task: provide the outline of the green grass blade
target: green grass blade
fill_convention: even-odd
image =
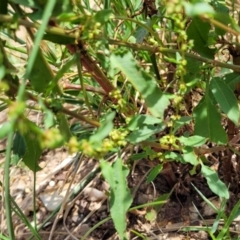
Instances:
[[[11,240],[14,240],[15,238],[12,220],[11,207],[10,185],[10,171],[11,153],[12,143],[14,132],[12,132],[14,131],[10,132],[8,136],[7,141],[6,157],[4,167],[4,198],[5,204],[6,218],[8,230],[8,233]]]
[[[239,200],[234,207],[230,214],[230,215],[224,225],[222,229],[218,235],[216,239],[218,240],[222,240],[226,234],[229,230],[229,228],[231,224],[235,218],[240,207],[240,200]]]
[[[22,211],[12,197],[11,198],[11,202],[13,206],[13,209],[18,216],[22,221],[25,224],[35,237],[36,239],[40,240],[41,238],[36,230],[31,224],[26,217]]]

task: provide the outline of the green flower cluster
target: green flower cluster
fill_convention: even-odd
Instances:
[[[169,147],[173,146],[175,148],[179,148],[179,146],[177,142],[178,138],[176,136],[169,134],[170,135],[166,135],[162,137],[159,141],[161,145],[169,146]]]
[[[121,92],[117,89],[115,89],[115,90],[109,93],[109,96],[114,99],[116,100],[116,102],[113,107],[117,110],[122,112],[126,112],[127,110],[128,109],[126,100],[122,98]]]
[[[183,0],[174,0],[166,2],[167,6],[167,14],[170,16],[174,23],[174,31],[177,35],[177,43],[180,55],[179,57],[178,55],[177,63],[176,78],[180,79],[179,84],[179,89],[178,94],[183,95],[187,92],[187,88],[183,80],[183,77],[186,73],[186,68],[187,62],[185,58],[185,52],[191,50],[193,46],[193,41],[188,39],[186,31],[187,19],[184,12],[184,5],[185,1]]]
[[[123,147],[127,144],[126,137],[128,133],[128,131],[123,129],[115,129],[110,132],[109,137],[104,139],[100,142],[93,141],[85,139],[78,142],[77,138],[76,137],[72,137],[68,143],[69,153],[74,153],[80,151],[84,154],[91,157],[100,158],[104,156],[111,151],[119,147]]]

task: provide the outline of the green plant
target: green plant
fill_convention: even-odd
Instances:
[[[132,1],[98,1],[98,6],[96,10],[91,7],[92,1],[48,1],[6,0],[0,2],[0,90],[1,110],[8,109],[8,121],[0,126],[0,138],[7,137],[6,156],[4,171],[4,197],[9,239],[15,239],[11,218],[11,204],[9,167],[21,159],[28,168],[36,173],[39,169],[38,160],[44,149],[51,149],[66,145],[71,153],[80,151],[85,155],[100,160],[102,174],[111,187],[110,198],[110,213],[121,239],[126,239],[126,214],[132,203],[132,197],[126,181],[131,165],[120,157],[123,151],[133,151],[135,146],[139,146],[143,152],[141,156],[132,155],[133,161],[142,157],[159,160],[159,164],[151,171],[147,179],[148,183],[154,180],[161,170],[173,161],[192,165],[191,173],[194,177],[197,167],[201,166],[201,173],[207,181],[209,188],[222,199],[229,199],[228,185],[232,183],[228,176],[232,164],[230,160],[224,162],[224,183],[215,171],[207,165],[206,154],[226,150],[229,155],[235,153],[239,154],[234,137],[239,121],[239,110],[237,98],[240,66],[238,65],[239,43],[233,38],[239,36],[239,28],[236,17],[231,15],[232,8],[221,1],[197,1],[191,2],[180,0],[155,2],[138,0]],[[45,117],[40,126],[25,117],[26,110],[31,108],[29,101],[35,101],[35,110],[41,111]],[[26,42],[17,38],[15,34],[20,25],[25,27],[29,36]],[[15,65],[20,58],[11,56],[11,51],[19,52],[24,55],[22,69],[16,71]],[[233,59],[233,64],[220,55],[223,48],[227,48]],[[119,156],[112,166],[104,159],[115,153]],[[231,215],[218,236],[224,236],[232,219]],[[27,53],[24,48],[12,46],[10,39],[27,45]],[[79,122],[70,127],[69,118],[76,118]],[[78,111],[68,110],[66,103],[77,107]],[[121,191],[119,198],[115,197],[116,191]],[[112,175],[118,173],[118,182]],[[116,217],[119,207],[122,215]],[[223,123],[226,119],[228,132]],[[201,97],[194,98],[199,92]],[[207,144],[214,147],[206,148]]]

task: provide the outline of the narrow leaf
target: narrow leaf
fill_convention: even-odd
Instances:
[[[226,186],[219,178],[219,177],[216,172],[207,166],[206,167],[203,163],[201,166],[201,171],[202,175],[206,178],[208,185],[212,192],[216,194],[217,195],[222,198],[229,199],[229,192]]]
[[[0,139],[1,139],[7,136],[7,134],[9,134],[14,128],[13,124],[11,123],[13,122],[5,122],[4,124],[0,125]]]
[[[127,128],[132,132],[128,135],[127,140],[131,142],[132,143],[137,143],[146,140],[155,134],[162,131],[165,127],[165,123],[160,119],[150,115],[136,115],[138,116],[134,116],[129,123]]]
[[[213,59],[214,57],[215,50],[214,49],[210,49],[207,45],[208,41],[208,35],[211,27],[209,23],[207,22],[205,22],[200,19],[196,17],[195,17],[190,24],[187,30],[188,39],[192,39],[194,41],[194,45],[193,49],[202,56],[205,57]]]
[[[129,141],[134,144],[134,143],[138,143],[148,139],[152,136],[156,135],[155,134],[160,132],[165,129],[166,125],[163,123],[161,124],[156,125],[158,126],[150,125],[144,125],[140,128],[135,130],[129,134],[126,138]]]
[[[25,150],[25,144],[24,139],[20,133],[18,132],[16,132],[16,133],[13,140],[13,144],[12,151],[13,151],[12,162],[15,164],[17,164],[20,159],[24,156],[26,148]]]
[[[224,74],[223,80],[230,88],[233,92],[235,89],[236,84],[240,82],[240,74],[236,72],[232,72],[234,73],[229,73],[225,75]]]
[[[237,213],[239,212],[240,204],[240,200],[238,200],[238,201],[235,205],[230,214],[222,229],[219,234],[218,233],[217,239],[224,239],[225,234],[229,231],[230,226],[233,222],[236,217]]]
[[[188,123],[192,120],[192,117],[186,116],[184,116],[179,119],[175,121],[174,122],[173,124],[174,128],[173,133],[175,133],[179,128]]]
[[[201,136],[198,136],[194,135],[196,136],[186,137],[182,136],[177,139],[183,144],[187,146],[194,146],[192,147],[203,146],[201,145],[205,144],[206,140],[207,140],[206,138]]]
[[[137,129],[141,128],[145,125],[152,125],[162,123],[162,120],[158,118],[154,117],[150,115],[136,115],[135,117],[134,115],[128,124],[127,128],[132,131],[136,130]]]
[[[236,98],[233,92],[227,84],[219,78],[214,78],[211,80],[210,87],[212,92],[217,102],[219,103],[220,107],[222,110],[229,118],[235,125],[238,125],[239,117],[239,112],[238,103]]]
[[[194,152],[192,147],[185,147],[183,150],[183,161],[184,159],[185,163],[189,163],[193,165],[194,166],[198,165],[199,163],[198,159],[195,153]]]
[[[35,172],[41,170],[41,169],[38,165],[38,161],[42,153],[42,149],[41,149],[39,141],[36,134],[34,133],[29,132],[23,135],[23,136],[26,148],[25,153],[22,160],[29,169]]]
[[[169,100],[167,96],[160,90],[157,84],[155,79],[150,75],[142,70],[138,65],[136,61],[130,51],[123,51],[121,50],[111,55],[110,60],[112,67],[118,68],[123,72],[134,87],[141,95],[145,101],[147,106],[148,106],[149,110],[154,116],[162,118],[164,111],[169,104]]]
[[[58,123],[59,125],[58,127],[65,141],[69,141],[70,137],[71,139],[72,134],[70,130],[69,124],[66,118],[66,115],[62,113],[58,113],[57,116]]]
[[[111,216],[113,220],[115,227],[120,237],[120,239],[124,239],[125,237],[126,225],[126,214],[132,202],[132,198],[128,187],[126,178],[129,173],[129,169],[123,165],[122,160],[118,158],[111,168],[110,164],[103,161],[100,162],[100,167],[101,165],[103,175],[110,185],[111,194],[110,195],[110,208]]]
[[[41,50],[39,49],[33,65],[32,70],[29,76],[29,79],[35,91],[40,92],[44,92],[46,91],[48,86],[53,78],[53,73],[46,60]]]
[[[109,134],[113,127],[113,120],[115,116],[115,112],[111,112],[106,115],[105,119],[101,124],[101,125],[95,134],[91,136],[90,141],[95,142],[97,142],[101,141]]]
[[[147,184],[154,180],[161,171],[163,169],[163,165],[161,164],[159,164],[151,170],[147,178],[146,184],[147,182]]]
[[[221,144],[225,144],[227,141],[227,135],[221,124],[221,116],[219,112],[217,111],[217,107],[213,104],[210,98],[205,96],[194,110],[193,113],[195,120],[195,124],[194,135],[197,135],[208,138],[212,141]]]
[[[204,14],[213,14],[214,12],[214,10],[212,6],[207,3],[203,2],[198,2],[193,4],[186,2],[184,2],[184,4],[185,10],[187,15],[191,17]]]

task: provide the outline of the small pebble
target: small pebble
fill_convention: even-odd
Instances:
[[[45,168],[46,164],[46,162],[45,161],[41,161],[39,164],[40,168]]]
[[[90,187],[84,190],[84,194],[87,199],[92,202],[95,202],[100,201],[106,196],[105,193],[95,188],[92,188]]]
[[[55,181],[51,180],[49,183],[49,187],[50,186],[52,187],[56,185]]]
[[[39,221],[37,222],[41,222],[43,218],[43,213],[40,211],[39,210],[36,214],[36,219]]]
[[[189,216],[191,221],[194,221],[198,219],[199,215],[198,211],[194,206],[190,206],[189,209]]]

